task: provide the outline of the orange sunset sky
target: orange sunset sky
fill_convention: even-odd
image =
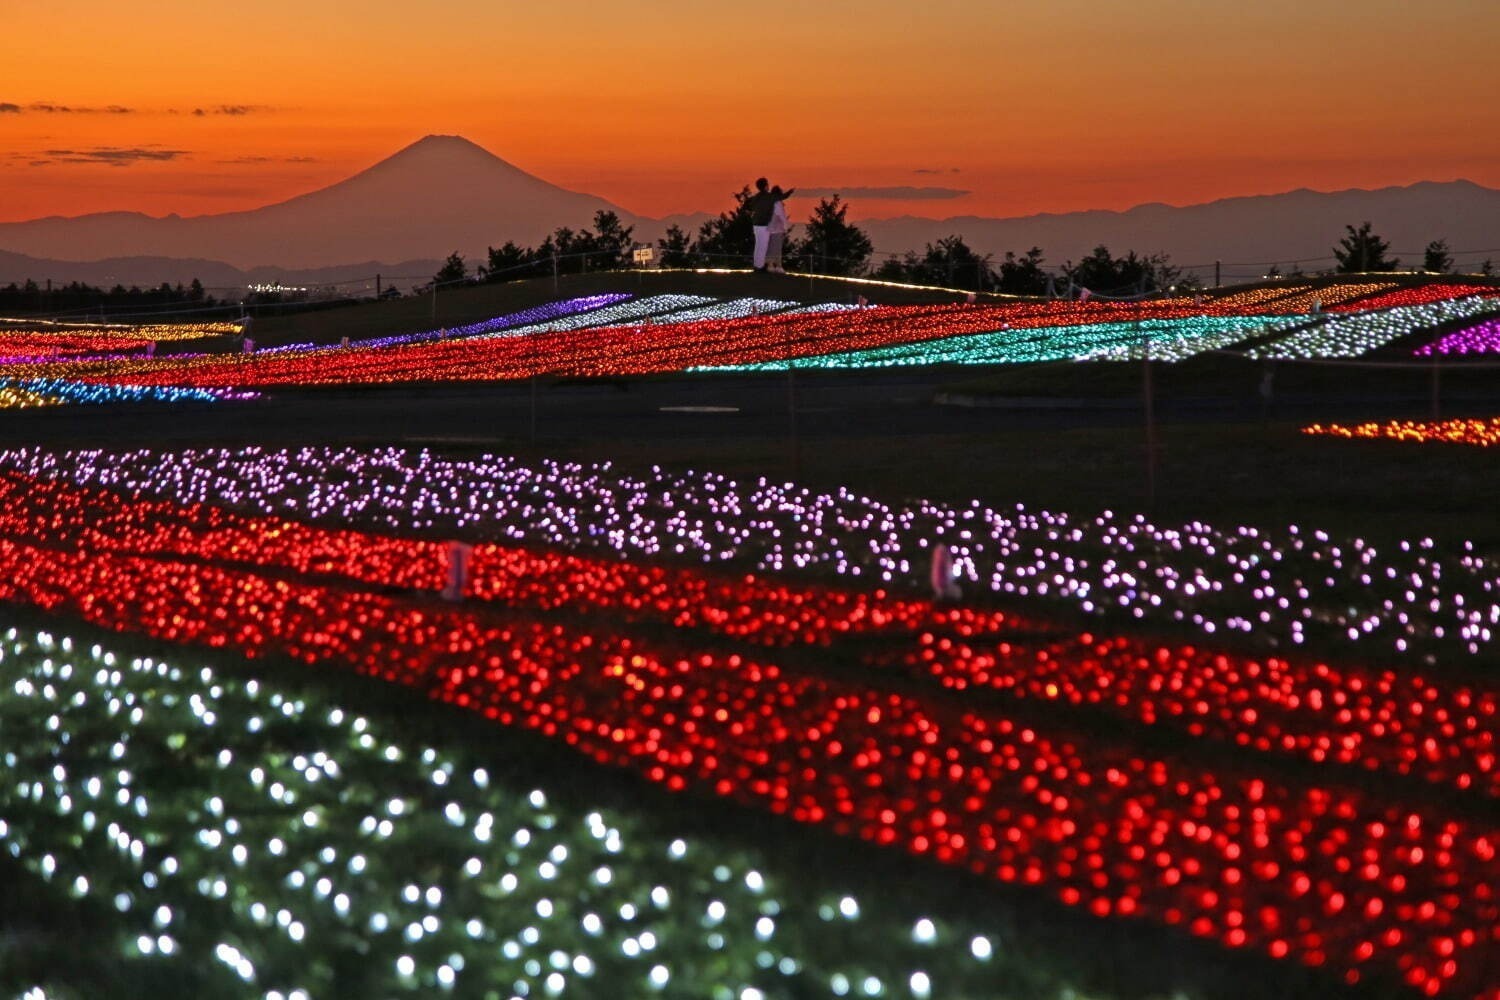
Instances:
[[[0,47],[0,221],[115,210],[192,215],[255,208],[339,181],[428,133],[460,134],[550,182],[603,196],[640,215],[723,210],[740,186],[762,172],[783,184],[845,190],[857,216],[1009,216],[1162,202],[1182,204],[1304,187],[1325,190],[1463,178],[1500,188],[1500,86],[1493,74],[1500,22],[1497,0],[1222,0],[1087,0],[770,3],[738,6],[659,0],[620,4],[452,0],[427,12],[411,3],[261,0],[252,4],[55,0],[9,6]]]

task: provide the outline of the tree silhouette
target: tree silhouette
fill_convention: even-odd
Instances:
[[[687,233],[682,230],[680,226],[673,224],[667,228],[665,235],[657,241],[660,254],[660,262],[663,267],[686,267],[691,265],[690,249],[692,244]]]
[[[576,274],[585,270],[590,253],[595,249],[594,235],[587,230],[577,230],[564,226],[556,230],[538,245],[536,252],[541,260],[550,261],[554,256],[558,258],[557,264],[558,272],[564,274]]]
[[[1445,274],[1453,272],[1454,262],[1445,240],[1436,240],[1429,243],[1425,249],[1423,271]]]
[[[1155,254],[1143,257],[1132,250],[1123,258],[1114,258],[1105,245],[1099,245],[1076,265],[1070,261],[1062,267],[1063,274],[1075,284],[1096,292],[1112,295],[1137,294],[1165,288],[1173,284],[1180,274],[1180,269],[1173,267],[1167,254]]]
[[[1040,247],[1033,247],[1022,257],[1017,257],[1013,252],[1007,251],[998,268],[998,289],[1005,293],[1019,295],[1046,295],[1048,284],[1048,275],[1042,270],[1043,253]]]
[[[991,255],[979,255],[968,246],[959,235],[952,235],[927,246],[923,263],[929,275],[950,287],[980,290],[991,288],[997,283],[990,266]]]
[[[1333,250],[1334,255],[1338,262],[1337,273],[1387,272],[1396,270],[1400,260],[1385,257],[1390,248],[1389,243],[1373,233],[1371,223],[1366,221],[1357,229],[1352,225],[1346,225],[1347,234]]]
[[[485,280],[491,282],[511,280],[529,264],[537,263],[534,251],[521,247],[512,241],[507,241],[501,248],[487,247],[487,263],[483,269]]]
[[[594,216],[594,233],[590,234],[586,231],[583,235],[592,237],[592,251],[589,260],[589,270],[618,268],[627,257],[633,246],[633,227],[623,226],[616,212],[599,209]]]
[[[969,248],[960,235],[955,234],[926,245],[923,254],[907,253],[904,258],[890,257],[876,273],[876,277],[886,280],[901,281],[960,289],[989,290],[995,287],[997,279],[991,267],[991,256],[978,254]]]
[[[788,248],[787,258],[797,267],[815,273],[831,275],[855,275],[863,273],[874,247],[865,231],[845,220],[849,205],[836,194],[831,198],[820,199],[805,226],[803,239]]]
[[[435,284],[444,284],[463,281],[468,276],[464,258],[456,251],[451,253],[442,267],[434,276],[433,280]]]
[[[735,256],[748,257],[752,249],[753,239],[753,226],[750,214],[745,204],[751,195],[751,188],[747,185],[733,195],[735,202],[734,208],[702,224],[693,246],[693,253],[708,263],[725,265]]]
[[[904,258],[892,253],[875,271],[873,277],[881,280],[899,282],[919,282],[921,278],[920,272],[921,262],[915,253],[908,252]]]

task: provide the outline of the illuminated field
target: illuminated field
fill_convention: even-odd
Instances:
[[[876,307],[801,306],[790,300],[746,298],[719,300],[700,295],[663,294],[637,297],[622,293],[567,299],[469,324],[325,345],[301,343],[254,351],[147,356],[139,351],[112,354],[103,344],[51,354],[41,348],[14,358],[8,368],[15,377],[43,377],[102,383],[210,388],[255,388],[515,380],[539,375],[612,378],[703,370],[764,370],[788,367],[850,369],[951,364],[1006,365],[1062,361],[1185,360],[1206,352],[1227,351],[1253,359],[1309,360],[1360,357],[1398,340],[1468,319],[1481,323],[1500,312],[1500,296],[1489,286],[1451,282],[1401,288],[1389,282],[1325,285],[1304,284],[1195,298],[1148,299],[1137,302],[1055,301]]]
[[[1401,979],[1426,993],[1463,995],[1484,984],[1500,914],[1493,891],[1498,831],[1474,819],[1500,791],[1494,742],[1497,690],[1419,672],[1361,667],[1354,636],[1396,626],[1375,620],[1350,629],[1345,662],[1256,655],[1067,630],[1030,615],[744,573],[719,574],[654,560],[670,553],[791,568],[808,556],[836,558],[839,574],[904,578],[916,571],[900,550],[907,535],[948,541],[965,577],[987,562],[985,535],[1007,555],[992,585],[1033,578],[1035,593],[1071,600],[1106,589],[1090,568],[1120,543],[1114,525],[1068,527],[1065,515],[996,517],[985,510],[888,512],[852,496],[796,498],[764,483],[745,488],[710,476],[661,485],[613,478],[606,469],[527,467],[489,458],[452,464],[424,453],[309,452],[257,454],[5,454],[0,504],[0,560],[5,598],[161,640],[347,670],[398,685],[680,792],[726,800],[1007,884],[1030,885],[1099,917],[1148,921],[1357,980]],[[1289,622],[1303,622],[1293,578],[1300,548],[1198,525],[1185,532],[1150,530],[1162,545],[1138,569],[1184,601],[1216,591],[1206,540],[1242,538],[1267,556],[1254,588],[1276,595]],[[447,577],[447,543],[408,533],[417,523],[477,538],[462,605],[434,600]],[[1357,544],[1347,570],[1363,580],[1431,562],[1404,552],[1382,556]],[[335,918],[370,920],[336,901],[347,876],[293,864]],[[1025,570],[1029,537],[1054,550],[1080,545],[1071,578]],[[396,976],[441,983],[463,969],[406,953],[388,959]],[[1445,639],[1436,602],[1423,618],[1415,601],[1399,615],[1408,636]],[[586,539],[629,560],[480,539],[543,540]],[[1475,591],[1444,573],[1459,608],[1483,594],[1494,568],[1475,562]],[[587,977],[604,959],[588,948],[544,974]],[[268,960],[246,939],[218,959],[252,973]],[[311,924],[293,908],[266,928],[299,944]],[[1137,747],[1136,730],[1175,732],[1181,752]],[[234,849],[226,812],[202,836],[211,852]],[[766,515],[804,526],[766,549]],[[907,970],[909,992],[942,994],[943,982]],[[332,817],[302,806],[302,843]],[[144,951],[176,939],[165,925],[135,943]],[[1489,649],[1491,622],[1481,616],[1468,647]],[[1090,732],[1094,711],[1114,716],[1125,729]],[[1219,747],[1209,768],[1187,744]],[[1051,704],[1059,715],[1028,716],[1030,704]],[[1351,775],[1381,775],[1379,792]],[[1253,563],[1223,562],[1240,577]]]
[[[1500,1000],[1500,801],[1500,563],[1482,542],[1444,547],[1416,533],[1375,542],[1299,523],[1197,519],[977,501],[893,500],[761,474],[736,479],[653,456],[630,467],[395,446],[156,447],[86,432],[83,447],[0,449],[0,741],[0,871],[18,890],[0,910],[0,992],[26,996],[183,995],[286,1000],[344,996],[825,997],[1443,997]],[[1183,360],[1208,352],[1293,361],[1477,350],[1500,305],[1488,284],[1312,281],[1154,302],[1018,301],[865,307],[774,298],[616,292],[545,301],[466,323],[318,344],[225,340],[148,349],[133,334],[91,330],[67,347],[38,340],[0,367],[0,406],[218,402],[318,386],[405,386],[402,406],[428,384],[756,370]],[[1484,420],[1309,426],[1307,433],[1489,445],[1500,433]],[[92,965],[57,960],[74,927],[89,936]],[[34,912],[51,937],[12,936],[4,921]]]

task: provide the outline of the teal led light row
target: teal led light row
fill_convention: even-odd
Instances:
[[[795,367],[838,369],[948,364],[987,365],[1087,359],[1122,360],[1140,357],[1148,339],[1153,360],[1175,361],[1276,330],[1288,329],[1307,321],[1305,317],[1278,318],[1269,322],[1258,317],[1193,317],[1093,324],[1015,328],[866,350],[797,358],[792,363]],[[695,369],[706,371],[785,370],[786,360],[745,365]]]
[[[0,378],[0,389],[17,389],[56,399],[61,403],[91,405],[128,402],[217,402],[227,399],[246,399],[257,398],[259,394],[225,390],[162,386],[140,386],[87,383],[64,379],[46,378],[22,379]]]

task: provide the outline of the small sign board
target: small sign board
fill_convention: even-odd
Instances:
[[[633,260],[636,265],[643,266],[649,266],[655,259],[655,252],[653,247],[641,247],[633,250]]]

